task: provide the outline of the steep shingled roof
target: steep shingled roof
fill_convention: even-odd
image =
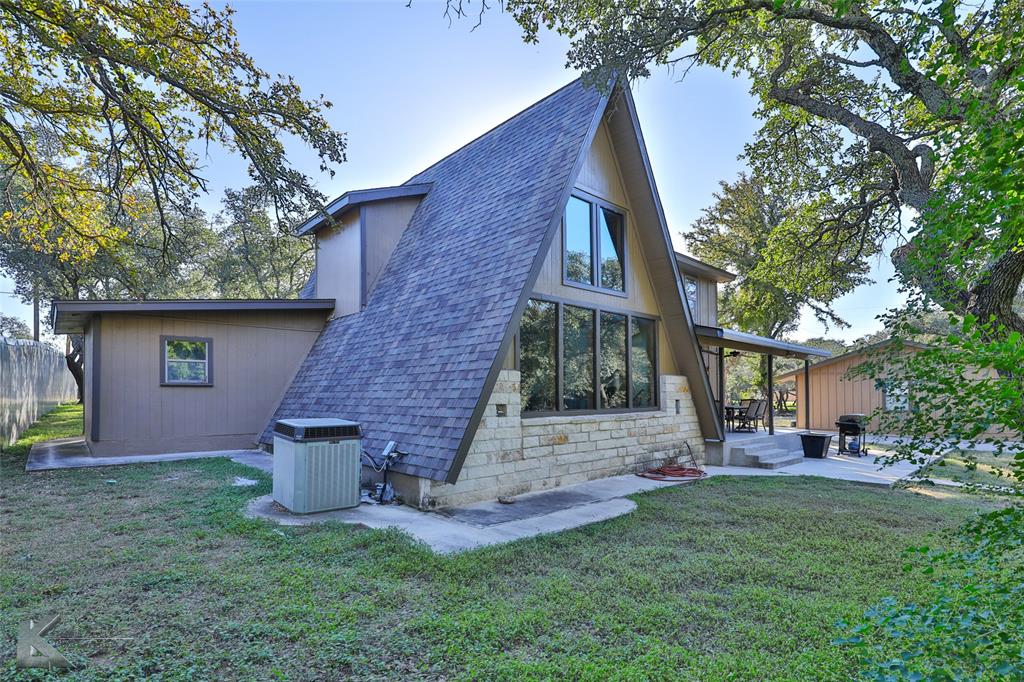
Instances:
[[[394,470],[439,481],[449,477],[464,439],[471,438],[472,415],[483,405],[489,377],[500,364],[499,351],[532,270],[540,260],[603,111],[605,98],[576,80],[410,179],[407,184],[434,183],[405,230],[362,313],[330,320],[299,370],[261,440],[269,443],[274,419],[336,416],[361,422],[368,451],[379,451],[389,439],[409,454]]]

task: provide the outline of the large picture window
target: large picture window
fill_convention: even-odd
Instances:
[[[596,407],[594,380],[595,350],[594,344],[595,328],[595,310],[566,305],[563,308],[563,410],[592,410]]]
[[[628,369],[627,346],[627,316],[603,311],[600,316],[600,327],[601,331],[600,348],[601,365],[600,370],[600,397],[602,406],[609,408],[628,407],[628,387],[627,383]]]
[[[536,414],[653,409],[658,406],[656,387],[656,320],[622,312],[595,309],[568,303],[530,298],[522,320],[518,339],[522,412]]]
[[[564,235],[564,278],[566,283],[618,293],[625,293],[626,263],[626,236],[624,215],[603,202],[587,200],[578,196],[572,196],[567,203],[563,221]]]
[[[555,411],[557,402],[557,381],[558,309],[555,303],[532,299],[528,303],[521,322],[519,343],[520,347],[521,395],[523,411]]]
[[[633,406],[638,407],[649,407],[656,405],[655,391],[656,369],[656,337],[654,320],[635,318],[632,325],[631,348],[632,380],[632,388]]]
[[[161,340],[161,383],[165,385],[212,386],[212,338],[174,337],[163,336]]]

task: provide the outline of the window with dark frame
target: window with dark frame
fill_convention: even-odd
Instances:
[[[691,316],[696,319],[698,312],[698,283],[695,278],[688,276],[684,276],[684,290],[686,299],[690,308]]]
[[[625,216],[609,204],[596,200],[590,200],[574,195],[568,200],[563,219],[564,241],[564,278],[566,283],[620,293],[625,293],[626,261],[626,247]]]
[[[211,349],[213,340],[207,338],[185,337],[166,337],[161,337],[161,381],[162,385],[207,386],[212,385]]]
[[[641,318],[634,318],[632,326],[631,341],[631,357],[632,399],[634,407],[654,407],[657,403],[655,391],[656,371],[656,333],[654,320]]]
[[[562,383],[562,410],[596,410],[596,400],[594,382],[595,350],[595,310],[571,305],[562,305]]]
[[[628,407],[628,349],[626,341],[627,337],[628,319],[626,315],[608,312],[600,312],[601,337],[600,342],[600,397],[601,405],[607,408],[617,408]]]
[[[521,374],[521,403],[523,411],[555,411],[557,403],[558,305],[552,302],[530,299],[523,316],[518,337],[519,345],[519,367]]]
[[[604,310],[572,304],[533,298],[529,300],[521,323],[518,338],[518,359],[523,414],[623,411],[634,409],[652,409],[657,407],[656,336],[655,320],[622,312]]]

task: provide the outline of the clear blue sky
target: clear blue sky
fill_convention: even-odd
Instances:
[[[334,127],[349,134],[348,162],[337,169],[335,178],[321,177],[320,188],[332,197],[350,189],[396,184],[577,76],[565,67],[566,41],[555,35],[546,35],[539,45],[526,45],[511,17],[493,10],[474,32],[472,20],[457,21],[450,27],[442,15],[443,3],[417,0],[407,9],[404,1],[378,0],[370,2],[237,2],[235,20],[241,46],[268,72],[292,75],[308,97],[322,94],[335,105],[327,114]],[[634,84],[634,97],[676,248],[686,251],[685,230],[709,202],[721,179],[733,179],[744,167],[737,157],[758,126],[747,84],[713,69],[692,70],[681,83],[678,75],[660,69],[648,80]],[[879,328],[875,315],[899,300],[893,285],[886,283],[893,271],[885,259],[876,265],[876,285],[864,287],[837,302],[837,309],[854,327],[830,334],[849,341]],[[211,180],[211,194],[203,205],[214,211],[223,188],[243,186],[247,179],[243,162],[214,150],[204,160],[206,178]],[[314,175],[319,167],[314,154],[302,148],[289,149],[293,164]],[[0,309],[30,319],[31,309],[0,293]],[[795,338],[822,335],[823,328],[806,315]],[[0,291],[11,291],[11,281],[0,279]]]

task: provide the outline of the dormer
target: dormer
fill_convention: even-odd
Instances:
[[[409,184],[400,186],[350,191],[331,202],[324,212],[305,222],[297,231],[298,236],[314,234],[316,259],[315,274],[312,283],[314,290],[308,294],[314,298],[332,298],[336,300],[335,317],[361,311],[367,304],[379,278],[420,202],[430,189],[431,184]]]
[[[737,275],[677,252],[675,255],[682,280],[683,290],[695,324],[712,327],[719,326],[717,317],[718,307],[718,284],[735,280]]]

